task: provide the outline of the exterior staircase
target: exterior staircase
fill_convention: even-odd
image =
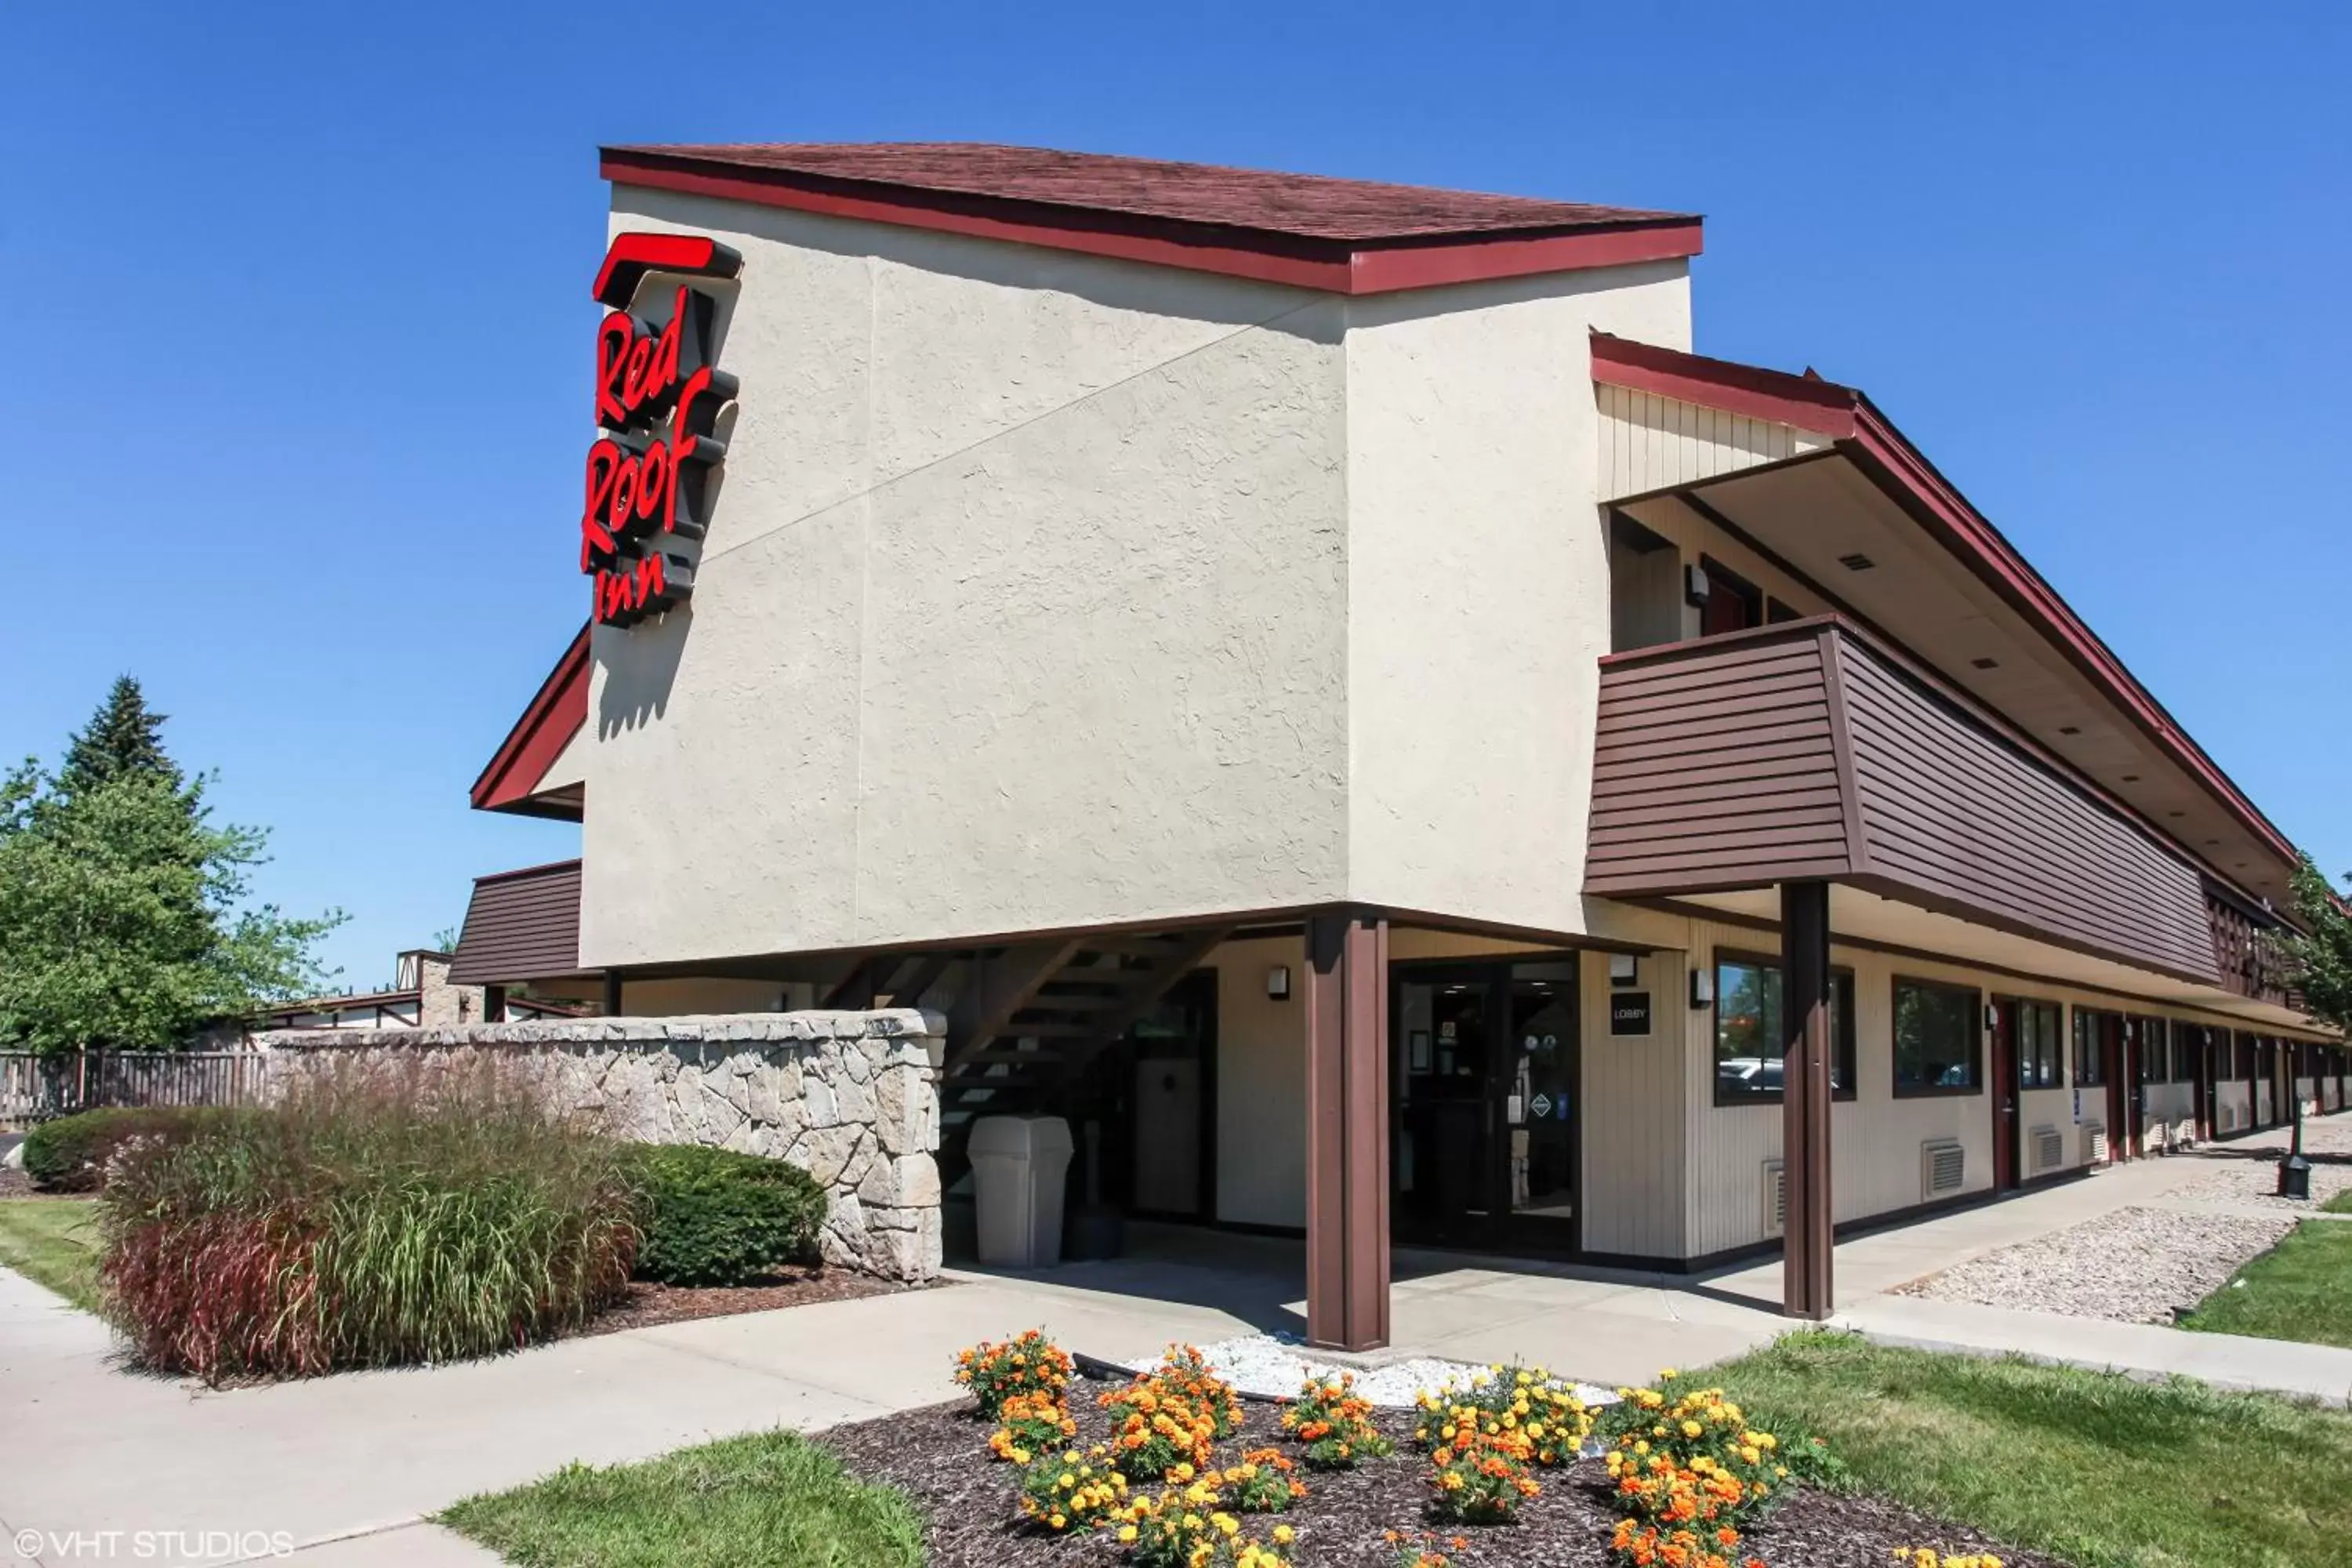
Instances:
[[[939,1161],[941,1187],[950,1186],[969,1171],[968,1142],[972,1123],[982,1115],[1041,1113],[1101,1050],[1114,1044],[1234,931],[1228,925],[1157,934],[1103,934],[1017,943],[970,952],[880,952],[863,961],[824,1001],[828,1008],[870,1008],[885,999],[911,1005],[960,963],[964,966],[947,1014],[949,1026],[939,1089],[941,1120]]]

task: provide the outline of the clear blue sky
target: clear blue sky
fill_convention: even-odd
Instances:
[[[464,792],[585,612],[572,533],[605,195],[593,155],[599,142],[976,138],[1703,211],[1696,298],[1700,350],[1861,384],[2028,554],[2273,818],[2331,870],[2352,870],[2343,595],[2352,567],[2344,486],[2352,403],[2350,5],[2049,6],[1659,7],[1633,5],[1030,6],[105,5],[13,6],[0,121],[0,277],[10,300],[0,413],[8,441],[0,755],[54,754],[120,671],[144,681],[184,763],[218,770],[224,814],[275,831],[262,892],[292,910],[350,909],[329,954],[353,984],[386,977],[393,952],[459,920],[473,874],[575,853],[576,828],[469,813]]]

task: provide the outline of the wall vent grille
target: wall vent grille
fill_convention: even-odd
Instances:
[[[2033,1168],[2040,1173],[2060,1168],[2063,1163],[2063,1140],[2055,1126],[2034,1127],[2031,1134],[2034,1155]]]
[[[1785,1231],[1786,1191],[1784,1163],[1781,1159],[1769,1159],[1762,1162],[1762,1222],[1767,1237],[1783,1236]]]
[[[1927,1201],[1960,1191],[1965,1183],[1965,1149],[1957,1142],[1947,1138],[1925,1141],[1920,1146],[1922,1200]]]
[[[2097,1165],[2108,1163],[2110,1156],[2105,1125],[2100,1120],[2083,1122],[2081,1130],[2084,1161],[2087,1164]]]

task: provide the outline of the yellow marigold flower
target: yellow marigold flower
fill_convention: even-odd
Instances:
[[[1277,1524],[1271,1532],[1274,1540],[1277,1544],[1287,1545],[1293,1541],[1296,1532],[1289,1524]]]

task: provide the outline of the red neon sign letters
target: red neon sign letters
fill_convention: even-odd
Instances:
[[[593,616],[597,622],[625,626],[671,607],[691,595],[691,559],[667,547],[675,541],[698,541],[704,533],[709,479],[727,450],[715,433],[716,419],[736,391],[735,379],[709,364],[714,299],[688,284],[676,286],[666,319],[656,321],[629,313],[636,294],[649,272],[730,279],[740,269],[740,255],[705,237],[628,232],[614,237],[595,282],[595,296],[611,309],[598,327],[594,408],[601,434],[588,451],[581,528],[581,570],[593,578]]]

